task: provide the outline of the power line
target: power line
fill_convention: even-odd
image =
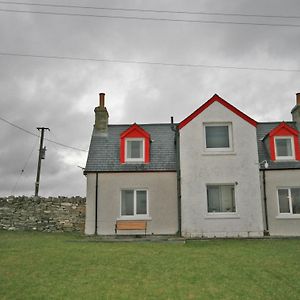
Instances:
[[[12,189],[11,194],[12,195],[14,195],[14,193],[19,182],[22,175],[24,174],[25,170],[26,169],[30,159],[37,144],[38,139],[37,141],[36,139],[36,142],[35,142],[33,147],[28,156],[23,167],[22,168]]]
[[[39,137],[39,135],[34,133],[19,126],[7,120],[0,116],[0,120],[1,120],[6,123],[26,133],[36,137]],[[60,146],[71,149],[78,151],[87,152],[89,151],[82,149],[76,147],[70,146],[67,145],[53,140],[45,138],[48,142],[53,143]]]
[[[148,65],[161,66],[174,67],[197,68],[205,68],[228,69],[240,70],[259,71],[283,72],[300,72],[300,69],[291,69],[277,68],[255,67],[244,67],[230,66],[220,65],[198,64],[193,64],[173,63],[169,63],[149,61],[124,60],[110,59],[85,58],[80,57],[58,56],[41,55],[31,54],[18,53],[4,52],[0,52],[0,55],[4,56],[23,57],[35,58],[48,59],[60,60],[79,61],[86,61],[99,62],[112,63],[135,64]]]
[[[300,27],[300,24],[291,24],[269,23],[247,22],[224,21],[206,20],[191,20],[183,19],[161,18],[144,17],[124,16],[118,16],[100,15],[90,14],[68,13],[57,12],[35,11],[18,10],[8,9],[0,9],[1,12],[7,12],[26,13],[33,14],[52,15],[61,16],[84,17],[102,18],[111,19],[122,19],[131,20],[154,21],[178,22],[187,23],[191,23],[212,24],[216,24],[239,25],[249,25],[256,26],[279,27],[292,27],[296,28]]]
[[[177,14],[198,15],[221,16],[253,17],[274,18],[295,19],[299,19],[300,16],[290,15],[275,15],[257,14],[235,13],[214,12],[200,11],[185,11],[163,10],[148,9],[132,8],[121,8],[105,7],[87,6],[73,5],[51,4],[44,4],[34,3],[30,2],[0,1],[0,3],[5,4],[19,5],[36,6],[44,7],[67,8],[84,9],[97,10],[120,11],[132,12],[155,13],[166,13]]]

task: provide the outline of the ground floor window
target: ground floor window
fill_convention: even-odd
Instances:
[[[286,214],[300,214],[300,187],[296,187],[292,188],[279,188],[278,191],[279,211],[279,213]]]
[[[232,184],[221,185],[209,184],[211,185],[207,185],[207,197],[208,209],[208,213],[216,213],[220,212],[224,213],[229,212],[236,212],[235,199],[235,194],[234,185]]]
[[[125,189],[121,191],[121,216],[143,216],[148,215],[148,194],[147,190],[137,189]]]

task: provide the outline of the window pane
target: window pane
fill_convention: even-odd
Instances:
[[[289,139],[276,139],[276,148],[277,156],[292,156],[292,146],[291,139],[287,138]]]
[[[220,203],[219,194],[219,190],[218,186],[207,186],[207,190],[208,206],[208,212],[220,212]]]
[[[147,192],[145,191],[137,191],[136,194],[136,214],[147,214]]]
[[[234,186],[232,185],[225,185],[220,187],[221,191],[221,206],[222,212],[235,212],[235,207],[234,190]]]
[[[229,148],[229,131],[228,126],[207,126],[205,127],[206,135],[206,147],[209,148]]]
[[[209,185],[211,186],[207,186],[208,208],[208,212],[235,212],[236,210],[235,205],[234,186],[232,185]]]
[[[290,213],[289,202],[288,193],[288,189],[280,189],[278,190],[279,204],[279,209],[280,213]]]
[[[123,190],[121,196],[121,215],[133,215],[134,213],[134,194],[133,190]]]
[[[142,146],[142,141],[127,141],[127,157],[130,158],[142,158],[143,155],[142,154],[143,147]]]
[[[292,188],[291,190],[292,206],[293,210],[293,214],[300,214],[300,188]]]

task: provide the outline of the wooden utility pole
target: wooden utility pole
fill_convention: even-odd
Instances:
[[[44,132],[45,130],[49,130],[50,132],[50,129],[45,127],[38,127],[36,128],[40,131],[41,130],[40,144],[39,153],[38,163],[37,172],[36,180],[35,185],[35,196],[38,197],[39,188],[40,180],[41,162],[41,160],[45,158],[45,153],[46,149],[44,147],[43,149]]]

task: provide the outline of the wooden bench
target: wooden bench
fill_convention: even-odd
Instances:
[[[118,230],[144,230],[145,232],[145,237],[146,235],[147,225],[147,221],[141,220],[117,220],[115,226],[115,232],[117,235]]]

